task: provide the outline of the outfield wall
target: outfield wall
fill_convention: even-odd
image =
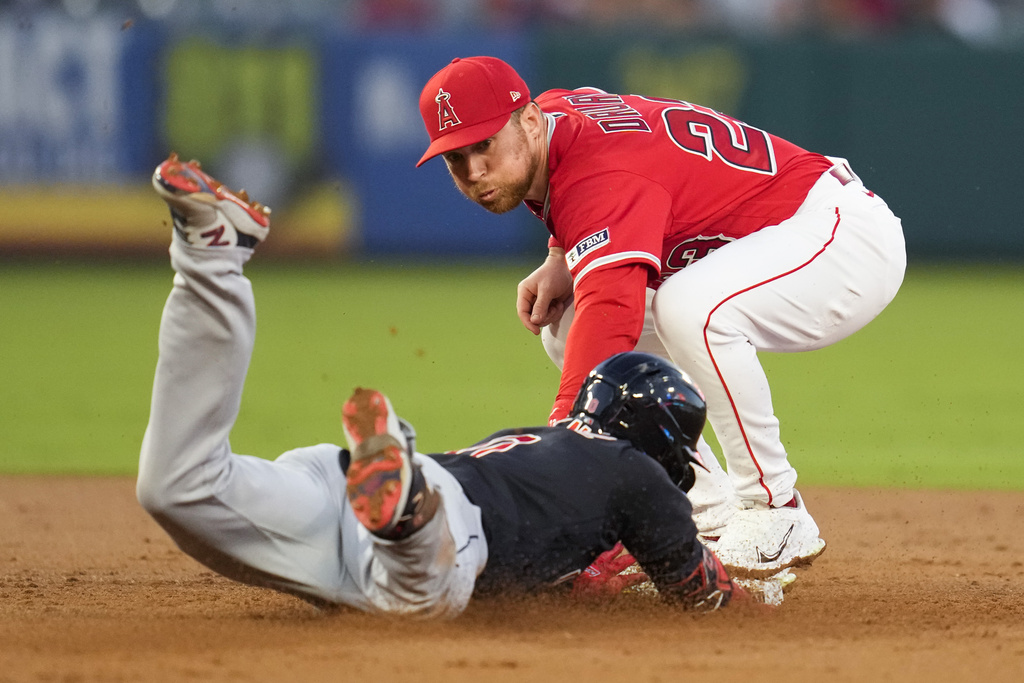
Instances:
[[[164,219],[163,208],[148,191],[148,174],[170,149],[197,159],[229,184],[242,185],[275,208],[274,249],[305,254],[426,255],[518,255],[543,250],[544,227],[521,210],[504,217],[490,216],[457,195],[440,162],[414,168],[426,140],[416,109],[419,87],[454,55],[493,54],[514,62],[537,93],[548,87],[594,85],[607,89],[681,98],[712,106],[820,152],[849,158],[854,168],[903,217],[912,258],[1024,259],[1024,233],[1013,202],[1024,177],[1018,158],[1024,150],[1024,130],[1017,120],[1024,109],[1024,49],[978,49],[935,37],[872,42],[747,42],[703,36],[613,36],[540,33],[477,35],[353,35],[335,27],[282,31],[256,38],[226,27],[184,31],[149,22],[126,23],[114,15],[78,22],[57,14],[41,14],[29,23],[0,13],[0,253],[87,249],[92,252],[164,250],[167,234],[144,228]]]

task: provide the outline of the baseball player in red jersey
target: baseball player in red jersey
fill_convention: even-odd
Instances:
[[[699,446],[711,471],[701,473],[691,495],[698,528],[731,572],[759,577],[814,560],[826,547],[795,486],[797,475],[781,442],[768,383],[756,353],[816,350],[842,339],[867,324],[893,299],[902,281],[906,260],[901,223],[878,196],[866,189],[845,160],[819,155],[707,107],[681,101],[609,93],[593,88],[547,91],[532,101],[527,85],[511,66],[493,57],[458,58],[432,77],[421,93],[420,108],[431,142],[420,163],[442,155],[459,190],[491,212],[504,213],[522,202],[549,227],[548,259],[518,285],[517,309],[524,326],[542,337],[547,352],[563,372],[550,420],[564,418],[589,368],[614,353],[635,349],[669,357],[692,376],[707,395],[708,417],[722,448],[729,475],[725,475],[705,442]]]

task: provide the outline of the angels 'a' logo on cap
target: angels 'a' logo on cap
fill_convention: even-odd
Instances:
[[[438,93],[434,99],[438,104],[438,130],[441,131],[447,128],[462,124],[450,102],[451,95],[440,87]]]

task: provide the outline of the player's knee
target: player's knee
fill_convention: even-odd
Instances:
[[[656,297],[654,301],[653,310],[655,325],[658,335],[665,347],[673,357],[687,358],[700,353],[704,347],[703,334],[706,316],[703,312],[688,306],[671,305],[662,302]]]
[[[168,499],[165,494],[164,489],[150,478],[142,477],[141,472],[136,484],[136,497],[142,508],[152,515],[159,515],[168,505]]]
[[[170,482],[168,478],[158,476],[153,472],[141,467],[136,484],[136,497],[141,506],[151,515],[155,517],[169,517],[176,508],[180,508],[185,502],[181,494]]]

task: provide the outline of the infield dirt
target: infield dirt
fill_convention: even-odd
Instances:
[[[684,615],[643,596],[624,596],[609,606],[586,606],[555,596],[515,602],[474,602],[461,618],[447,623],[400,621],[344,610],[321,612],[293,598],[232,583],[184,556],[136,504],[132,478],[0,477],[0,681],[416,681],[715,681],[986,681],[1024,681],[1024,493],[805,488],[801,491],[830,546],[813,567],[802,570],[780,609],[737,608],[706,616]]]

